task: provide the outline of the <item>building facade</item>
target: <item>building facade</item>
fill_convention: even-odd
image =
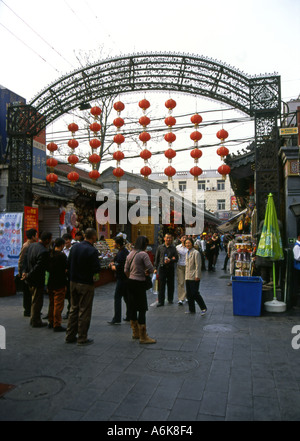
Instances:
[[[235,196],[228,178],[224,180],[217,170],[204,170],[202,174],[198,179],[198,183],[188,171],[181,171],[177,172],[172,181],[168,183],[168,179],[164,173],[151,173],[151,179],[165,185],[172,190],[180,194],[186,192],[187,196],[191,195],[197,205],[201,205],[208,211],[212,213],[221,220],[227,220],[237,213],[238,208],[235,202]],[[192,195],[193,190],[196,190],[196,196]]]

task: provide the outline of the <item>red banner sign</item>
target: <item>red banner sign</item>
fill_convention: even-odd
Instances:
[[[25,234],[27,230],[31,229],[34,229],[39,230],[38,215],[38,208],[35,208],[26,206],[25,208],[24,206],[24,232]],[[26,240],[26,235],[24,234],[24,240]]]

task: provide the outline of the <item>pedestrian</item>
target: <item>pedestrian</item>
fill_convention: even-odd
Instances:
[[[66,343],[76,343],[81,346],[93,343],[93,340],[88,338],[88,331],[90,326],[94,293],[94,287],[93,276],[100,272],[99,254],[97,250],[94,246],[97,240],[97,231],[89,227],[85,232],[85,239],[80,243],[72,247],[68,261],[68,265],[70,281],[71,306],[66,334]]]
[[[48,321],[49,322],[48,327],[55,332],[65,332],[66,328],[62,327],[62,312],[64,308],[64,303],[67,286],[67,258],[63,250],[65,243],[64,238],[57,238],[54,244],[54,248],[50,254],[48,289],[49,300]]]
[[[72,235],[68,233],[67,233],[62,236],[62,239],[64,239],[65,243],[63,250],[63,251],[68,259],[72,246],[78,242],[72,241]],[[68,319],[71,305],[70,292],[70,284],[69,275],[67,272],[67,288],[65,296],[65,298],[67,301],[67,311],[63,317],[64,319]]]
[[[23,273],[22,277],[28,284],[31,297],[31,314],[30,325],[34,328],[39,328],[47,325],[47,323],[41,321],[41,312],[43,305],[43,301],[45,286],[45,275],[49,268],[49,260],[50,256],[49,249],[52,239],[52,233],[43,231],[38,242],[30,244],[26,251],[24,258]]]
[[[124,244],[124,240],[122,236],[117,236],[114,241],[114,248],[118,250],[117,254],[114,258],[110,265],[111,270],[116,272],[116,285],[114,297],[114,316],[112,320],[108,323],[112,325],[119,324],[121,323],[122,299],[123,297],[126,305],[126,314],[125,321],[130,321],[128,314],[128,306],[127,283],[128,280],[124,272],[124,268],[127,257],[129,253]]]
[[[300,234],[298,234],[297,240],[293,248],[294,264],[294,268],[296,272],[296,295],[298,295],[300,286]]]
[[[186,235],[182,235],[180,238],[181,244],[176,246],[177,254],[178,252],[177,274],[177,279],[178,301],[178,305],[182,306],[183,305],[186,298],[185,281],[185,276],[186,254],[188,250],[185,246]]]
[[[75,239],[74,237],[75,243],[79,242],[79,243],[83,241],[84,240],[84,236],[82,232],[83,231],[77,231],[75,234]]]
[[[164,239],[164,244],[160,245],[157,249],[154,262],[155,272],[156,274],[158,271],[159,281],[159,291],[157,307],[164,306],[165,302],[165,289],[167,284],[168,300],[169,304],[173,304],[174,295],[174,291],[175,265],[178,260],[178,256],[176,248],[173,244],[173,238],[171,234],[165,234]]]
[[[218,258],[220,250],[221,241],[220,238],[217,233],[214,233],[212,237],[212,241],[215,246],[214,250],[213,263],[213,267],[215,271],[215,269]]]
[[[205,266],[206,258],[206,233],[203,233],[201,237],[200,244],[200,250],[202,266],[201,269],[202,271],[206,271],[206,264]]]
[[[228,261],[229,261],[232,249],[232,242],[234,237],[233,236],[229,234],[229,235],[224,236],[223,243],[226,254],[224,261],[224,264],[222,270],[227,271],[227,269]]]
[[[149,337],[146,328],[146,312],[148,309],[146,290],[146,277],[153,273],[153,266],[148,255],[145,251],[149,242],[147,237],[138,235],[134,248],[127,257],[124,270],[126,275],[128,278],[128,303],[130,322],[133,333],[132,334],[132,339],[139,339],[141,344],[152,344],[156,343],[156,340]]]
[[[26,251],[31,244],[37,242],[38,238],[38,233],[36,229],[30,229],[26,231],[26,235],[27,241],[23,245],[19,256],[18,267],[18,274],[20,281],[22,278],[22,270],[24,262],[24,258],[26,253]],[[30,317],[31,311],[31,296],[28,284],[26,280],[22,280],[23,299],[24,317]]]
[[[216,245],[213,242],[211,237],[209,237],[206,244],[206,256],[208,260],[208,271],[210,272],[215,271],[215,269],[213,265],[214,261],[215,249]]]
[[[186,239],[185,245],[188,250],[186,257],[186,271],[185,275],[186,283],[187,294],[189,309],[188,313],[195,314],[195,301],[199,306],[201,311],[201,315],[203,315],[207,312],[207,308],[205,303],[202,297],[199,292],[199,289],[201,277],[201,256],[199,252],[194,248],[194,244],[193,239]]]

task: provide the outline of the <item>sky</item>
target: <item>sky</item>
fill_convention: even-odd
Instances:
[[[195,54],[215,59],[240,70],[251,76],[267,73],[275,73],[281,76],[282,100],[287,101],[298,97],[300,93],[300,0],[250,0],[246,2],[238,0],[191,1],[187,2],[155,0],[144,2],[134,0],[109,2],[100,0],[53,0],[49,2],[42,0],[0,0],[0,84],[22,96],[28,101],[60,77],[79,67],[78,55],[92,51],[94,57],[106,58],[134,53],[159,51]],[[222,109],[220,103],[204,100],[189,95],[171,95],[178,103],[176,110],[179,114],[210,109]],[[253,135],[253,125],[238,124],[230,128],[232,137]],[[209,149],[203,168],[215,168],[216,158],[215,149]],[[178,155],[174,162],[177,168],[183,170],[192,165],[192,160],[186,161],[186,156]],[[157,108],[158,116],[165,116],[164,100],[170,97],[166,94],[153,97],[154,102],[162,101],[162,106]],[[207,133],[203,132],[203,142],[215,142],[216,128],[210,128]],[[128,164],[124,160],[124,170],[138,170],[142,163]],[[162,160],[153,159],[152,168],[159,172]],[[136,96],[137,102],[144,97]]]

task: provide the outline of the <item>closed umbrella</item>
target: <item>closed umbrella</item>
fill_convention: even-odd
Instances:
[[[273,301],[265,303],[265,306],[268,311],[277,312],[281,312],[286,310],[286,303],[277,301],[276,292],[276,273],[275,262],[284,259],[281,237],[278,222],[276,210],[272,194],[268,194],[268,200],[262,232],[256,254],[259,256],[270,259],[273,263],[273,284],[274,292]]]

